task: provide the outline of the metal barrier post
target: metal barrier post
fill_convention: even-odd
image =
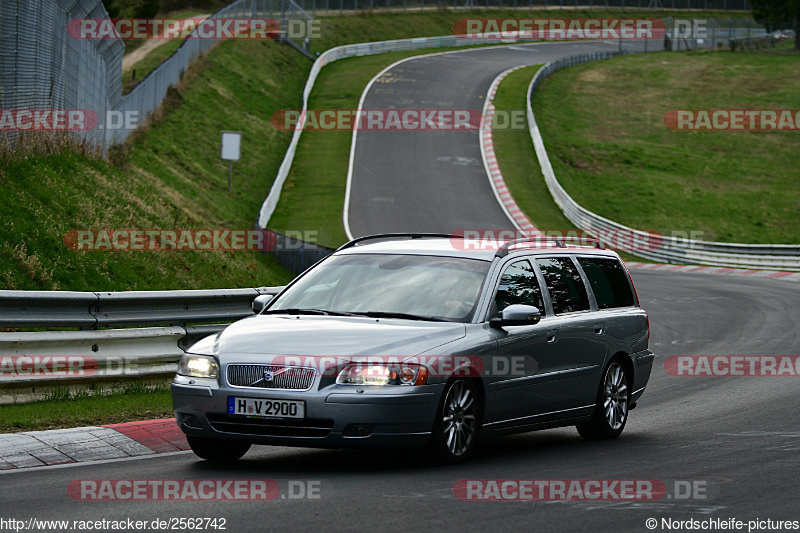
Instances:
[[[716,52],[716,39],[715,41],[716,35],[716,27],[717,27],[715,19],[712,18],[711,21],[713,22],[712,35],[712,50]]]

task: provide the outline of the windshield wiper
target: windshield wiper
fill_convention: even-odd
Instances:
[[[265,310],[262,314],[278,314],[301,315],[318,315],[341,316],[363,316],[373,318],[392,318],[413,320],[428,321],[446,322],[446,319],[433,316],[426,316],[397,312],[374,311],[360,312],[346,312],[334,311],[311,308],[290,308],[286,309]]]
[[[309,315],[320,315],[343,316],[349,316],[351,313],[344,313],[333,311],[310,308],[290,308],[288,309],[283,309],[267,310],[262,314],[283,314],[298,315],[302,314]]]
[[[393,318],[413,320],[430,321],[445,322],[448,320],[433,316],[425,316],[405,313],[397,312],[373,311],[368,311],[363,313],[352,313],[373,318]]]

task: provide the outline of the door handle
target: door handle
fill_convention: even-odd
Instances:
[[[551,329],[547,331],[547,342],[550,343],[554,343],[557,339],[558,329]]]
[[[605,324],[603,323],[596,323],[594,327],[594,332],[599,335],[600,335],[604,334],[605,330]]]

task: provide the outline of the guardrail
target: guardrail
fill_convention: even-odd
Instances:
[[[104,292],[22,291],[0,291],[0,327],[13,328],[46,328],[75,327],[85,329],[96,329],[102,327],[163,324],[180,325],[202,322],[230,321],[253,314],[249,304],[259,294],[275,294],[282,287],[262,287],[239,289],[161,291]]]
[[[528,88],[527,101],[527,115],[530,133],[546,184],[555,202],[570,222],[608,244],[647,259],[671,263],[696,264],[727,267],[787,270],[800,271],[800,245],[726,243],[678,238],[652,234],[634,229],[605,218],[584,208],[574,201],[561,185],[556,177],[545,147],[544,142],[534,116],[532,106],[532,96],[543,79],[550,74],[562,68],[587,62],[617,56],[620,52],[598,52],[567,57],[544,65],[534,76]],[[625,240],[620,241],[618,235],[626,235]],[[610,234],[615,238],[609,239]]]
[[[33,328],[80,328],[72,331],[26,331],[0,332],[0,403],[20,403],[43,397],[54,388],[93,387],[97,384],[131,380],[148,381],[167,378],[175,373],[177,363],[186,348],[201,338],[220,331],[232,321],[254,315],[250,305],[256,296],[263,294],[278,294],[284,287],[261,287],[241,289],[166,291],[99,292],[0,291],[0,327],[8,329]]]
[[[424,49],[429,48],[452,47],[482,44],[498,44],[519,42],[515,39],[487,39],[465,38],[454,35],[425,37],[343,45],[328,50],[320,55],[316,60],[313,65],[303,92],[302,119],[296,124],[290,144],[268,195],[264,201],[258,215],[257,227],[266,228],[279,200],[281,191],[292,165],[296,149],[307,119],[306,115],[308,100],[319,72],[327,64],[340,59],[351,57],[371,55],[389,52]]]

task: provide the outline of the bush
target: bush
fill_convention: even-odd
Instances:
[[[120,11],[119,6],[116,5],[115,0],[101,0],[110,18],[115,18],[119,17],[119,13]]]
[[[161,10],[161,4],[160,0],[103,0],[104,5],[111,18],[154,18]]]

